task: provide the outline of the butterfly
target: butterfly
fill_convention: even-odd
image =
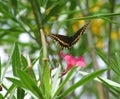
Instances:
[[[80,38],[81,35],[83,34],[87,27],[89,23],[86,24],[77,31],[74,35],[69,37],[69,36],[60,35],[58,34],[49,34],[50,38],[51,38],[58,42],[58,46],[59,45],[63,48],[69,48],[73,46],[73,45],[77,43]]]

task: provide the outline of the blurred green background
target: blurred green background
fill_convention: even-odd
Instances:
[[[17,41],[18,47],[19,45],[20,54],[25,57],[29,56],[31,61],[34,61],[39,55],[40,51],[42,52],[43,45],[42,45],[40,29],[42,29],[44,34],[46,43],[47,51],[47,58],[50,63],[52,68],[57,68],[59,63],[61,64],[63,71],[66,67],[66,65],[59,53],[61,49],[65,53],[69,53],[76,57],[83,55],[87,64],[87,67],[81,69],[87,72],[92,72],[92,71],[109,67],[113,70],[104,74],[104,78],[105,77],[109,78],[114,81],[120,83],[120,78],[118,80],[119,74],[117,70],[118,76],[116,73],[115,67],[111,67],[102,60],[96,52],[96,50],[104,54],[104,58],[109,63],[113,62],[117,68],[120,63],[118,62],[120,58],[120,4],[120,0],[0,0],[0,51],[1,67],[1,71],[4,71],[4,67],[8,65],[7,64],[13,50],[14,45]],[[107,99],[107,94],[105,85],[102,89],[102,94],[103,98],[99,96],[100,92],[99,88],[95,86],[97,86],[96,82],[92,81],[87,84],[83,86],[78,90],[67,96],[64,99]],[[56,34],[60,34],[69,36],[74,35],[75,32],[87,22],[90,22],[89,26],[86,30],[83,36],[81,36],[79,42],[69,49],[62,49],[58,47],[56,42],[51,39],[48,35],[51,33]],[[111,92],[110,95],[110,99],[115,99],[120,98],[118,94]],[[6,72],[5,71],[5,75],[10,72],[13,72],[11,68],[11,63],[10,63]],[[70,83],[71,86],[79,77],[76,76]],[[1,84],[3,83],[3,79],[1,79]],[[7,87],[7,84],[3,85]],[[7,92],[4,92],[3,94],[3,95]],[[106,95],[104,95],[106,91]],[[36,66],[35,69],[36,71]]]

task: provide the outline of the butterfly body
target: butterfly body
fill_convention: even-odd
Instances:
[[[71,44],[71,37],[66,36],[62,35],[52,34],[48,35],[53,39],[57,41],[58,42],[58,46],[59,45],[62,47],[69,48],[69,47]],[[65,40],[65,41],[64,42],[64,40]]]
[[[69,36],[60,35],[58,34],[59,35],[55,34],[49,34],[50,37],[58,42],[58,46],[59,45],[63,48],[68,48],[72,47],[75,43],[77,43],[80,38],[80,37],[84,32],[86,29],[88,25],[87,23],[86,25],[85,25],[77,31],[74,35],[69,37]]]

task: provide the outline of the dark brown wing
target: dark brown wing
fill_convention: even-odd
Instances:
[[[70,46],[70,42],[71,44],[70,39],[70,37],[62,35],[50,34],[49,35],[50,37],[58,42],[58,46],[59,45],[63,48],[69,48]]]
[[[86,24],[81,28],[72,36],[70,38],[71,42],[70,46],[72,46],[76,43],[77,43],[80,38],[80,36],[84,33],[86,29],[89,24],[90,23]]]
[[[87,23],[86,25],[85,25],[77,31],[74,35],[70,37],[62,35],[50,34],[49,35],[52,39],[56,40],[61,47],[64,48],[69,48],[75,44],[77,41],[78,43],[79,38],[80,40],[80,35],[82,35],[86,29],[88,25]]]

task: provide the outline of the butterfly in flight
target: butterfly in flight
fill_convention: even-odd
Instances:
[[[69,37],[69,36],[60,35],[58,34],[49,34],[49,36],[53,39],[58,42],[58,46],[59,45],[63,48],[69,48],[73,46],[73,45],[77,43],[80,38],[80,37],[85,31],[88,25],[88,23],[86,24],[77,31],[74,35]]]

